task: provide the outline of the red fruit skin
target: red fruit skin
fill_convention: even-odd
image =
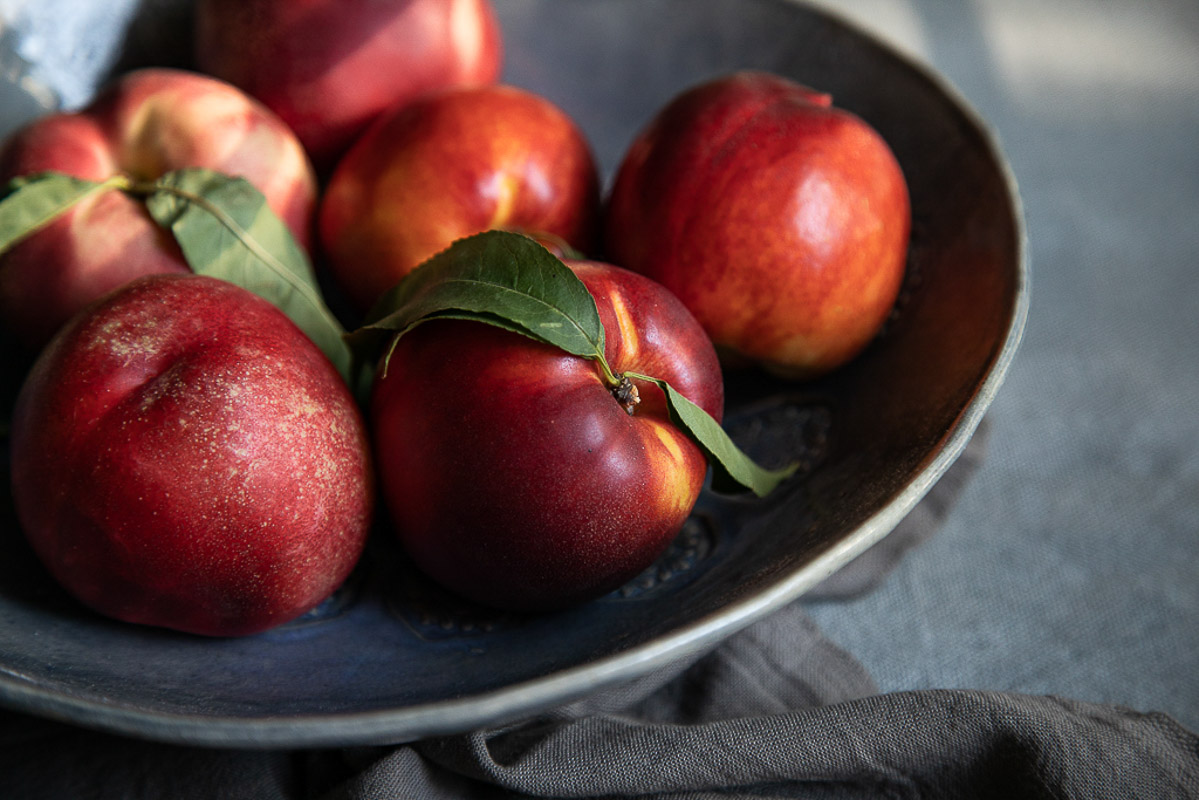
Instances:
[[[490,0],[198,0],[195,14],[195,59],[202,70],[232,82],[262,100],[294,129],[322,173],[326,172],[376,117],[425,93],[449,87],[494,83],[501,71],[503,37]]]
[[[375,386],[372,403],[372,429],[383,494],[399,537],[417,566],[443,585],[477,602],[507,609],[548,610],[583,602],[615,589],[651,564],[675,536],[696,502],[708,466],[699,448],[668,420],[664,397],[656,385],[639,383],[642,402],[631,417],[607,389],[596,363],[482,323],[444,320],[425,323],[401,338]],[[568,262],[594,295],[606,331],[605,353],[614,372],[632,370],[664,379],[719,420],[723,409],[723,383],[714,349],[691,315],[664,288],[638,275],[597,262]]]
[[[363,549],[373,510],[373,471],[363,418],[335,369],[298,328],[270,304],[231,284],[199,275],[143,277],[107,296],[70,322],[38,357],[17,399],[12,434],[12,488],[21,527],[32,547],[57,581],[86,605],[116,619],[210,636],[246,635],[274,627],[315,607],[345,580]]]
[[[775,75],[743,71],[699,85],[671,100],[635,139],[620,166],[606,207],[606,257],[625,267],[647,274],[676,293],[704,326],[723,355],[759,362],[777,372],[797,378],[814,378],[851,360],[872,340],[896,301],[905,266],[910,226],[909,196],[901,168],[882,136],[858,117],[832,106],[830,97]]]
[[[322,198],[318,214],[320,240],[330,271],[347,294],[363,311],[420,263],[465,236],[500,228],[560,239],[582,253],[589,249],[598,226],[599,182],[594,159],[584,135],[570,117],[544,98],[513,86],[497,85],[433,93],[380,120],[350,149],[335,171]]]
[[[187,167],[201,167],[244,178],[256,186],[303,246],[309,247],[317,192],[315,174],[297,138],[274,114],[230,84],[188,71],[154,68],[126,73],[78,112],[45,115],[10,135],[0,151],[0,181],[51,170],[93,181],[103,181],[121,173],[142,180],[154,180],[166,172]],[[140,201],[111,190],[80,203],[0,257],[0,310],[5,324],[28,348],[38,350],[63,323],[90,302],[135,278],[150,274],[190,272],[174,239],[153,222]]]

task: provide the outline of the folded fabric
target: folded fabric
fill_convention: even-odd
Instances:
[[[432,740],[383,752],[358,752],[360,773],[325,796],[326,800],[374,800],[378,798],[689,798],[1070,798],[1199,797],[1199,738],[1166,716],[1057,698],[970,691],[925,691],[877,695],[870,679],[853,658],[824,637],[797,604],[739,634],[671,680],[619,711],[607,697],[506,729]]]

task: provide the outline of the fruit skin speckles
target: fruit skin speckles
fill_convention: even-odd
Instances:
[[[374,511],[373,469],[364,421],[339,375],[312,343],[274,307],[234,285],[199,276],[156,276],[140,279],[111,294],[63,330],[37,360],[18,398],[12,446],[13,492],[23,531],[56,580],[87,605],[117,619],[213,636],[244,635],[264,630],[307,612],[341,584],[361,554]]]
[[[667,547],[695,505],[708,465],[696,444],[670,422],[661,389],[647,382],[638,386],[642,400],[631,416],[614,396],[595,363],[513,333],[477,322],[438,320],[425,323],[400,338],[372,394],[371,419],[382,494],[399,537],[418,566],[446,587],[486,605],[519,610],[551,610],[598,597],[637,575]],[[567,261],[594,296],[605,331],[605,355],[614,372],[632,371],[662,378],[719,420],[723,406],[722,375],[711,343],[684,307],[660,286],[642,276],[597,262]],[[621,331],[637,329],[637,347],[627,348]],[[618,312],[627,317],[626,326],[618,325]]]

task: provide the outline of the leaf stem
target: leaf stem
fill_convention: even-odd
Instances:
[[[620,387],[624,376],[615,374],[602,353],[597,353],[595,359],[598,363],[602,373],[605,382],[610,390],[615,390]]]

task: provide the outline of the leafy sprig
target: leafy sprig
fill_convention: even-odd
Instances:
[[[233,282],[276,305],[323,351],[350,386],[361,392],[370,376],[345,340],[345,329],[325,304],[311,261],[285,224],[270,208],[261,192],[245,179],[227,176],[207,169],[189,168],[166,173],[154,181],[138,181],[122,173],[102,182],[84,180],[58,172],[45,172],[11,180],[0,202],[0,255],[80,204],[106,191],[120,191],[142,200],[153,221],[172,233],[193,272]]]
[[[664,379],[632,372],[616,375],[604,355],[605,334],[593,296],[569,267],[533,239],[516,233],[491,231],[463,239],[421,265],[376,303],[361,328],[350,334],[349,341],[362,348],[380,347],[388,340],[393,348],[398,338],[424,322],[446,318],[470,320],[493,325],[557,347],[576,356],[595,361],[610,389],[616,390],[627,380],[652,382],[663,390],[671,420],[701,448],[713,469],[713,487],[724,492],[745,488],[763,497],[795,471],[794,466],[776,470],[762,468],[737,447],[712,416],[678,392]]]

